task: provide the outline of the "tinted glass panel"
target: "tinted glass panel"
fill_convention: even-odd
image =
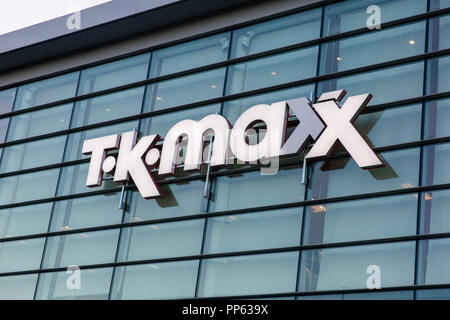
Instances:
[[[419,242],[419,269],[418,273],[419,284],[448,284],[450,281],[450,238],[444,238],[442,239],[424,240]]]
[[[448,36],[450,29],[450,15],[446,15],[444,16],[435,17],[430,19],[429,36],[429,42],[428,51],[434,51],[446,49],[450,47],[450,40]],[[450,6],[450,1],[447,5]]]
[[[417,290],[416,293],[416,299],[419,300],[450,300],[450,289],[433,289],[431,290]]]
[[[431,191],[425,192],[421,194],[422,199],[421,204],[421,233],[439,233],[450,232],[450,216],[448,213],[448,209],[450,206],[450,190],[444,190],[440,191]]]
[[[314,9],[285,17],[253,25],[233,31],[233,36],[231,58],[234,58],[269,50],[307,41],[320,37],[321,13],[321,9]]]
[[[282,253],[219,258],[202,260],[199,288],[199,296],[221,296],[242,295],[267,293],[290,292],[295,291],[296,277],[298,265],[298,252],[290,252],[286,253]]]
[[[82,70],[80,77],[80,83],[77,95],[81,95],[93,92],[111,88],[146,79],[150,55],[149,52],[141,55],[115,61],[98,66]]]
[[[6,290],[0,290],[0,300],[32,300],[34,296],[34,293],[38,276],[37,274],[10,276],[4,277],[0,277],[0,288],[9,288]]]
[[[450,56],[443,56],[445,57],[436,58],[428,60],[427,89],[427,93],[431,94],[443,92],[450,91]]]
[[[423,150],[424,156],[424,163],[423,170],[422,185],[444,184],[450,182],[450,169],[448,165],[450,160],[450,143],[441,144],[425,146]]]
[[[6,113],[11,111],[13,106],[15,96],[16,92],[16,88],[12,88],[6,90],[0,91],[0,114]]]
[[[56,101],[68,98],[75,96],[79,72],[71,73],[35,82],[18,87],[17,95],[14,107],[14,110],[19,110]]]
[[[450,121],[450,99],[445,99],[441,100],[430,101],[425,104],[425,119],[424,138],[432,138],[445,137],[450,136],[450,126],[447,125]]]
[[[0,243],[0,273],[19,271],[39,269],[45,241],[45,238],[38,238],[36,239],[31,239],[7,242]]]
[[[0,211],[0,237],[11,237],[34,234],[47,232],[49,220],[52,208],[52,202],[35,205],[11,208],[12,209],[4,209]]]

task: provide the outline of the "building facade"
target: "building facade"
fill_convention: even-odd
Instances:
[[[69,52],[34,61],[11,49],[7,54],[21,63],[3,72],[0,78],[0,299],[167,299],[221,297],[232,298],[331,299],[450,299],[450,49],[450,0],[288,1],[235,2],[231,7],[141,33],[105,43],[93,37],[91,47],[72,49],[69,39],[78,32],[60,36],[54,47],[62,50],[66,38]],[[212,169],[204,164],[200,171],[185,172],[180,165],[174,176],[156,178],[164,197],[144,200],[131,182],[122,187],[105,174],[102,187],[88,188],[85,184],[90,158],[81,154],[84,140],[137,129],[140,135],[158,134],[164,137],[172,126],[183,119],[199,120],[210,114],[221,114],[232,123],[249,107],[306,96],[314,102],[322,93],[345,88],[349,96],[371,92],[373,98],[354,124],[385,164],[383,168],[361,170],[341,145],[329,159],[303,163],[303,154],[280,159],[277,170],[268,173],[264,164],[238,164]],[[179,4],[165,4],[159,16]],[[295,116],[291,116],[289,130],[298,125]]]

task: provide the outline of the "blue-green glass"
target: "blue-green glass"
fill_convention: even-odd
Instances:
[[[53,197],[55,194],[56,186],[60,170],[59,169],[54,169],[41,171],[19,175],[17,175],[0,178],[0,205],[4,205],[10,203],[15,203]]]
[[[380,288],[411,285],[414,283],[415,245],[414,241],[404,242],[355,246],[349,247],[327,248],[312,250],[303,251],[301,257],[300,278],[300,291],[315,291],[338,290],[359,289],[367,288],[367,282],[369,278],[378,276],[370,269],[379,267],[380,275]]]
[[[70,161],[85,158],[91,156],[84,156],[82,153],[82,147],[85,140],[115,134],[121,134],[124,132],[131,131],[138,128],[139,121],[137,120],[133,121],[130,121],[108,126],[101,127],[84,131],[75,132],[68,135],[66,146],[64,154],[64,161]]]
[[[422,180],[421,185],[431,185],[444,184],[449,183],[450,179],[450,170],[449,165],[450,157],[450,143],[444,143],[442,144],[430,145],[423,147],[424,160]]]
[[[404,195],[340,202],[308,206],[305,213],[305,233],[303,237],[304,244],[315,244],[364,240],[414,235],[416,232],[417,210],[417,204],[418,198],[416,193]]]
[[[7,142],[50,133],[67,129],[69,125],[72,108],[72,103],[32,112],[21,114],[11,117],[7,138]]]
[[[160,135],[161,137],[165,137],[170,128],[174,125],[183,120],[189,119],[199,121],[204,117],[208,115],[219,113],[220,109],[220,104],[215,104],[193,108],[188,109],[154,116],[147,118],[142,118],[140,126],[145,135],[156,134]]]
[[[392,102],[393,101],[406,99],[415,97],[419,97],[423,95],[423,90],[424,62],[416,63],[398,66],[340,78],[319,82],[318,89],[318,97],[324,92],[333,91],[339,89],[344,89],[348,92],[348,96],[351,96],[360,94],[371,93],[373,97],[370,102],[370,105]]]
[[[236,58],[286,46],[308,41],[320,37],[321,17],[321,9],[313,9],[284,17],[256,24],[233,31],[233,36],[231,54],[231,58]]]
[[[424,139],[434,138],[445,137],[450,136],[450,126],[447,124],[450,123],[450,99],[446,99],[429,101],[425,103],[425,108]]]
[[[73,97],[75,96],[79,73],[78,71],[31,83],[21,86],[18,89],[14,106],[14,110],[20,110],[64,99]]]
[[[450,300],[450,289],[446,288],[442,289],[438,289],[418,290],[416,292],[416,299],[419,300]]]
[[[150,53],[143,54],[124,59],[117,60],[112,62],[85,69],[81,71],[79,88],[78,89],[77,95],[82,95],[123,85],[143,80],[147,78],[148,66],[150,57]]]
[[[204,224],[204,219],[189,220],[140,226],[123,229],[121,234],[120,247],[118,258],[119,261],[131,261],[151,259],[167,258],[181,256],[197,255],[201,253]]]
[[[279,204],[304,200],[304,186],[301,182],[301,178],[302,172],[301,168],[285,168],[281,167],[277,174],[271,175],[264,175],[258,170],[245,173],[226,176],[221,176],[216,178],[212,190],[213,194],[209,204],[209,211],[220,211]],[[284,186],[281,188],[274,188],[274,186]]]
[[[227,119],[233,124],[234,124],[241,114],[249,108],[259,104],[269,104],[285,100],[302,97],[306,97],[313,101],[314,84],[309,84],[311,85],[306,85],[277,91],[273,91],[269,93],[261,94],[234,100],[228,100],[223,102],[223,106],[222,115]]]
[[[0,273],[40,269],[39,268],[45,242],[45,238],[38,238],[34,239],[30,239],[0,243]]]
[[[373,32],[353,37],[326,43],[322,45],[320,69],[320,74],[327,74],[361,67],[420,54],[425,52],[425,38],[426,22],[422,21],[413,24],[392,28],[383,29],[378,32]]]
[[[0,237],[3,238],[35,234],[43,233],[47,232],[50,216],[52,209],[52,202],[46,203],[27,206],[15,207],[8,209],[4,209],[0,211]]]
[[[8,113],[12,110],[17,88],[10,88],[12,89],[8,89],[0,91],[0,114]]]
[[[210,99],[222,96],[225,74],[225,68],[221,68],[212,70],[163,81],[148,85],[144,108],[144,112],[155,111],[187,104]]]
[[[291,292],[295,291],[298,265],[298,252],[287,252],[283,253],[252,255],[207,259],[202,260],[198,296],[204,297],[259,294],[266,294],[286,292]]]
[[[34,298],[34,294],[38,276],[38,274],[27,274],[23,275],[9,276],[4,277],[0,277],[0,288],[9,288],[6,290],[0,290],[0,300],[31,300]]]
[[[430,10],[434,10],[443,9],[449,7],[450,7],[450,0],[430,0]]]
[[[410,290],[406,290],[402,291],[392,291],[378,292],[356,293],[343,294],[343,300],[414,300],[414,291]]]
[[[441,16],[435,17],[430,19],[429,26],[430,24],[429,31],[429,40],[428,51],[434,51],[448,49],[450,46],[450,40],[448,36],[450,29],[450,15]],[[450,7],[450,1],[448,5]]]
[[[356,29],[369,27],[373,28],[378,23],[374,19],[374,11],[368,6],[376,5],[379,9],[380,22],[383,23],[415,15],[426,12],[427,8],[427,0],[393,0],[389,1],[379,0],[360,0],[358,1],[345,1],[336,3],[325,7],[324,22],[324,36],[332,35]]]
[[[152,78],[174,73],[190,69],[223,61],[227,59],[230,40],[230,33],[223,33],[220,34],[191,41],[155,51],[152,55],[150,73],[150,77]]]
[[[432,94],[450,91],[450,55],[437,58],[429,59],[427,62],[427,93]]]
[[[19,170],[48,165],[61,162],[63,156],[66,139],[66,135],[61,135],[56,137],[40,140],[38,140],[22,144],[12,145],[4,148],[1,156],[0,167],[0,173],[10,172]]]
[[[138,221],[149,220],[173,217],[196,214],[204,212],[203,195],[204,181],[199,179],[184,182],[168,184],[159,184],[159,188],[163,197],[150,200],[143,199],[141,195],[137,192],[132,192],[130,204],[130,209],[125,214],[125,221]]]
[[[191,261],[182,261],[162,263],[143,264],[119,267],[116,267],[111,292],[111,299],[168,299],[191,298],[195,297],[195,291],[199,260],[193,260]]]
[[[250,61],[229,66],[227,82],[226,94],[234,94],[248,91],[303,79],[314,77],[316,74],[316,70],[318,47],[315,46],[298,50],[271,56],[269,57]]]
[[[104,300],[108,299],[109,292],[113,270],[113,268],[96,268],[94,269],[87,269],[63,271],[59,272],[43,273],[40,275],[38,285],[36,292],[36,299],[41,300]],[[74,272],[79,272],[80,285],[80,289],[72,288],[67,286],[68,281],[75,276]],[[74,280],[74,285],[78,284]]]
[[[58,231],[109,225],[121,223],[122,220],[123,210],[119,208],[120,193],[107,193],[94,196],[78,198],[55,202],[53,210],[50,228],[50,231]]]
[[[435,233],[441,233],[450,232],[450,216],[448,213],[448,209],[450,205],[450,190],[439,190],[437,191],[429,191],[421,193],[421,229],[420,227],[421,232],[426,234]]]
[[[384,191],[416,187],[418,186],[419,168],[420,155],[419,148],[414,148],[395,151],[384,152],[378,154],[386,165],[380,168],[365,170],[361,169],[352,158],[340,158],[312,163],[312,175],[310,179],[310,188],[308,188],[308,199],[319,199]]]
[[[297,207],[293,208],[266,211],[215,217],[208,218],[204,246],[204,253],[216,253],[238,251],[266,249],[282,247],[296,246],[300,244],[300,237],[302,222],[303,207]]]
[[[381,111],[361,114],[357,119],[354,124],[357,129],[368,143],[373,147],[378,147],[398,144],[420,140],[421,130],[422,104],[415,104],[402,107],[398,107],[389,109],[385,109]]]
[[[448,284],[450,281],[450,238],[444,238],[440,239],[424,240],[419,242],[419,255],[418,278],[419,284],[424,284],[428,285],[437,284]]]
[[[114,262],[118,238],[120,230],[117,228],[109,230],[81,233],[70,234],[61,236],[56,236],[48,237],[42,267],[45,268],[51,268],[66,267],[74,265],[79,266]]]
[[[89,99],[76,102],[75,105],[70,127],[73,128],[116,119],[139,114],[141,109],[145,87],[141,86],[136,88],[125,90]]]

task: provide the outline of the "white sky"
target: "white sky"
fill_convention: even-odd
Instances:
[[[0,34],[4,34],[16,30],[68,14],[75,11],[80,10],[113,0],[0,0]]]

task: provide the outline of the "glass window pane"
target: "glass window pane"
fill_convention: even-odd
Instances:
[[[121,223],[122,219],[123,209],[119,209],[120,193],[107,193],[104,194],[55,202],[53,210],[50,228],[50,231],[54,231],[69,230],[99,226],[117,224]]]
[[[233,124],[234,124],[241,114],[249,108],[259,104],[269,104],[285,100],[302,97],[306,97],[312,99],[314,91],[314,86],[315,85],[311,84],[298,87],[290,88],[263,94],[256,95],[240,99],[230,100],[223,102],[223,106],[222,115],[227,119]]]
[[[420,140],[421,130],[422,108],[422,104],[416,104],[402,107],[398,107],[389,109],[385,109],[381,111],[361,114],[357,119],[354,124],[357,129],[368,143],[373,147],[379,147],[393,145],[408,142]]]
[[[445,143],[443,144],[429,145],[424,147],[423,151],[424,155],[423,175],[422,180],[422,185],[427,185],[444,184],[450,182],[450,170],[449,166],[450,156],[450,143]]]
[[[352,241],[405,236],[416,234],[417,208],[417,194],[404,195],[333,203],[309,206],[306,208],[304,244],[313,244]]]
[[[205,238],[204,249],[204,253],[214,253],[251,250],[265,249],[281,247],[298,246],[300,243],[300,238],[303,207],[292,208],[242,214],[214,217],[208,218]],[[270,234],[270,237],[266,236]]]
[[[82,153],[82,147],[85,140],[104,136],[114,134],[120,134],[124,132],[131,131],[138,128],[139,121],[137,120],[131,121],[108,126],[72,133],[68,135],[66,147],[64,155],[64,161],[71,161],[89,157],[91,156],[84,156]]]
[[[425,49],[425,35],[426,23],[424,21],[407,25],[383,30],[358,36],[330,42],[323,45],[322,44],[320,74],[327,74],[357,68],[424,53]]]
[[[340,78],[320,82],[318,86],[318,96],[325,92],[332,91],[339,89],[344,89],[348,92],[348,96],[369,93],[374,94],[370,104],[373,105],[422,96],[423,94],[423,62],[411,64],[391,68],[368,72],[361,74]]]
[[[450,91],[450,56],[443,56],[445,57],[436,58],[428,60],[427,79],[427,93],[432,94]]]
[[[220,104],[209,105],[200,107],[192,108],[185,110],[177,111],[154,116],[147,118],[142,119],[140,126],[145,135],[155,134],[159,134],[161,137],[165,137],[170,128],[177,123],[183,120],[190,119],[198,121],[204,117],[208,115],[219,113],[220,108]]]
[[[204,225],[204,219],[190,220],[140,226],[122,229],[121,241],[118,261],[129,261],[164,258],[194,255],[200,254],[201,250]]]
[[[302,49],[272,56],[243,63],[232,65],[229,68],[226,93],[228,95],[257,89],[308,78],[316,76],[316,70],[318,47],[309,47],[311,48]]]
[[[205,297],[238,295],[265,294],[295,291],[298,265],[298,252],[267,254],[208,259],[203,260],[200,273],[199,296]]]
[[[38,238],[34,239],[30,239],[17,241],[5,242],[0,243],[0,273],[1,273],[39,269],[45,242],[45,238]]]
[[[80,72],[75,72],[67,74],[35,82],[18,87],[17,95],[14,106],[14,110],[20,110],[68,98],[75,96],[79,73]]]
[[[210,99],[222,96],[225,74],[225,68],[221,68],[199,73],[193,74],[152,84],[147,87],[147,91],[144,108],[144,112],[155,111],[196,102]]]
[[[149,200],[143,199],[139,192],[132,192],[130,208],[125,214],[125,222],[138,221],[168,218],[194,214],[204,212],[203,196],[204,180],[192,180],[190,181],[159,185],[161,193],[164,197]]]
[[[424,240],[419,242],[419,257],[418,278],[419,284],[448,284],[450,281],[450,238],[444,238],[442,239]]]
[[[224,33],[184,43],[155,51],[152,56],[150,75],[151,78],[157,77],[182,71],[226,60],[228,55],[228,51],[230,39],[230,33]]]
[[[138,114],[140,113],[144,94],[144,86],[122,91],[121,91],[89,99],[76,102],[75,105],[70,127],[73,128],[116,119]]]
[[[316,9],[302,12],[277,19],[260,23],[233,31],[231,58],[235,58],[270,50],[294,44],[308,41],[320,37],[321,17],[321,9]]]
[[[450,300],[450,289],[446,288],[444,289],[437,289],[421,290],[417,290],[416,293],[416,299],[419,300]]]
[[[301,176],[302,172],[301,168],[282,168],[275,175],[262,175],[259,170],[238,174],[216,177],[212,191],[212,197],[209,204],[209,211],[219,211],[278,204],[300,201],[304,200],[304,186],[301,182]],[[283,186],[283,188],[274,188],[274,186]]]
[[[37,274],[26,274],[28,275],[8,276],[4,277],[0,277],[0,288],[7,288],[7,290],[0,290],[0,300],[32,300],[34,297],[34,293],[38,276]]]
[[[52,209],[52,202],[28,206],[16,207],[8,209],[4,209],[0,211],[0,236],[1,238],[20,236],[47,232],[50,216]]]
[[[450,206],[450,190],[442,190],[440,191],[428,191],[421,194],[422,199],[421,204],[421,233],[429,234],[430,233],[439,233],[450,232],[450,216],[448,213],[448,209]]]
[[[312,163],[312,175],[310,181],[310,188],[308,188],[308,199],[318,199],[368,193],[414,187],[418,186],[419,165],[420,153],[418,148],[379,153],[379,155],[387,166],[379,168],[366,170],[361,169],[352,158],[346,157],[327,160]]]
[[[69,273],[66,271],[51,273],[41,273],[36,294],[36,299],[41,300],[104,300],[108,299],[109,292],[113,270],[112,268],[97,268],[95,269],[84,269],[80,270],[80,289],[72,289],[67,286],[67,282],[74,276],[74,269]]]
[[[380,9],[380,15],[381,23],[396,20],[426,12],[427,8],[427,1],[423,0],[397,0],[387,1],[362,0],[358,1],[345,1],[330,5],[325,7],[324,36],[336,34],[356,29],[367,27],[368,19],[371,26],[374,24],[370,18],[373,14],[373,10],[367,13],[368,6],[377,5]]]
[[[411,291],[404,290],[406,291],[390,291],[380,292],[358,293],[343,294],[343,300],[414,300],[414,291],[410,290]]]
[[[13,106],[14,100],[16,93],[17,88],[10,88],[12,89],[8,89],[0,91],[0,114],[11,112]]]
[[[450,7],[450,0],[430,0],[430,10],[434,10],[443,9],[449,7]]]
[[[429,26],[430,24],[429,31],[429,47],[428,51],[433,51],[442,50],[446,49],[450,47],[450,39],[448,35],[450,31],[450,15],[441,16],[435,17],[430,19]],[[448,5],[450,6],[450,2]]]
[[[370,277],[376,277],[375,272],[380,276],[380,288],[411,285],[414,283],[414,274],[415,242],[401,242],[399,243],[394,243],[370,245],[365,245],[350,247],[327,248],[316,250],[309,250],[302,252],[301,259],[300,286],[300,291],[346,290],[348,289],[367,288],[367,283]]]
[[[119,60],[93,67],[81,71],[79,88],[77,94],[81,95],[111,88],[143,80],[147,78],[148,67],[150,56],[149,52],[141,55]]]
[[[67,129],[69,125],[72,108],[72,104],[65,104],[58,106],[41,110],[18,115],[11,117],[7,138],[7,141],[12,141],[26,138],[50,133]]]
[[[19,175],[5,177],[0,179],[0,205],[4,205],[10,203],[15,203],[52,197],[54,196],[59,173],[59,167],[58,169],[54,169]],[[45,189],[41,187],[45,185]]]
[[[114,262],[119,232],[119,228],[116,229],[84,233],[80,233],[49,237],[47,241],[45,253],[42,268],[52,268],[98,264]]]
[[[0,172],[3,173],[43,166],[61,162],[63,156],[66,139],[66,135],[62,135],[51,138],[34,141],[28,143],[13,145],[4,148],[2,153],[0,165]]]
[[[199,261],[186,261],[138,265],[121,267],[116,268],[111,294],[111,299],[168,299],[191,298],[195,297],[195,290],[197,278],[198,266]]]
[[[425,103],[425,112],[424,139],[433,138],[445,137],[450,136],[450,126],[447,124],[450,123],[450,99],[444,99],[431,101]]]

